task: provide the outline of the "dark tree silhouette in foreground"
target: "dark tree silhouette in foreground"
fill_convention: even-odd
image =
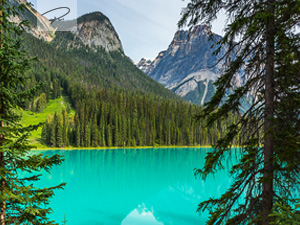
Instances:
[[[16,7],[12,7],[3,0],[0,3],[0,92],[0,177],[1,181],[0,188],[0,205],[1,209],[0,220],[1,225],[10,224],[56,224],[53,222],[49,221],[48,215],[52,210],[48,206],[49,200],[54,194],[55,189],[62,188],[64,184],[48,188],[37,188],[32,184],[40,179],[39,173],[43,170],[48,172],[54,166],[62,163],[61,157],[57,155],[50,157],[44,156],[41,154],[34,154],[29,150],[32,148],[27,141],[31,131],[36,130],[40,125],[34,125],[27,127],[23,127],[20,123],[20,117],[18,113],[19,105],[31,97],[36,93],[38,86],[26,90],[24,89],[27,79],[25,73],[30,67],[32,59],[29,59],[26,53],[22,48],[21,42],[19,36],[24,28],[28,23],[23,21],[18,24],[11,22],[10,18],[19,14],[20,10],[25,10],[25,5],[21,5]]]
[[[232,142],[237,135],[241,135],[240,144],[240,157],[238,163],[232,166],[231,171],[234,181],[230,188],[219,198],[213,198],[200,204],[198,211],[207,209],[211,212],[208,224],[270,224],[272,220],[271,214],[275,202],[279,202],[288,207],[294,207],[295,191],[299,184],[300,160],[300,74],[299,51],[300,39],[296,29],[299,25],[300,19],[300,0],[225,0],[192,0],[183,11],[182,18],[179,23],[180,28],[186,24],[191,27],[199,23],[211,24],[220,12],[226,13],[228,20],[226,25],[224,38],[216,44],[227,46],[228,50],[221,58],[226,60],[223,73],[216,83],[217,91],[211,101],[207,104],[200,117],[208,117],[208,126],[218,119],[226,119],[230,112],[239,114],[241,105],[247,98],[251,100],[251,105],[247,112],[243,113],[237,123],[232,124],[230,131],[217,142],[213,151],[207,155],[204,169],[196,172],[204,178],[222,168],[222,160],[230,155]],[[242,73],[244,82],[241,87],[233,88],[232,81],[237,73]],[[244,192],[246,197],[241,197]]]

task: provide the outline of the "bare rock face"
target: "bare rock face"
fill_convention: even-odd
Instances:
[[[25,10],[20,16],[16,16],[10,19],[17,23],[18,23],[25,19],[30,21],[31,26],[27,30],[27,32],[38,38],[43,40],[49,42],[53,41],[57,33],[63,26],[63,30],[72,32],[75,35],[76,39],[80,39],[83,45],[86,45],[96,50],[99,47],[103,47],[107,52],[114,51],[119,51],[124,52],[121,42],[116,31],[108,18],[100,12],[96,12],[84,15],[77,19],[77,21],[61,21],[52,23],[44,16],[43,16],[32,7],[27,5],[27,10]],[[9,4],[14,5],[25,4],[28,2],[25,0],[8,0]],[[75,47],[79,45],[70,43],[70,47],[71,46]]]
[[[221,36],[212,33],[209,27],[204,25],[200,25],[195,27],[192,31],[181,30],[177,31],[171,43],[166,51],[160,52],[156,58],[151,62],[146,62],[142,59],[137,66],[147,74],[174,92],[187,100],[197,104],[202,105],[210,100],[216,90],[213,84],[222,73],[222,60],[218,65],[219,58],[213,54],[217,47],[218,46],[211,47],[213,43],[220,40]],[[219,55],[223,55],[227,49],[223,46]],[[235,83],[240,85],[239,76],[236,76]]]
[[[146,73],[148,71],[150,66],[151,66],[152,62],[150,59],[148,59],[142,58],[138,64],[137,65],[138,68],[142,70],[142,71]]]
[[[30,23],[30,27],[25,29],[27,32],[31,34],[35,37],[41,39],[45,41],[50,42],[54,39],[56,30],[54,27],[52,27],[51,23],[47,18],[43,16],[32,7],[31,6],[27,6],[27,10],[21,12],[19,16],[15,16],[10,18],[11,21],[16,23],[20,23],[24,19],[29,21]],[[27,0],[7,0],[8,3],[14,6],[16,6],[20,4],[27,4]],[[40,28],[36,25],[39,24]]]
[[[80,38],[84,45],[86,45],[93,49],[94,48],[101,47],[108,51],[119,51],[123,52],[123,48],[120,40],[117,33],[114,28],[109,19],[100,12],[95,12],[88,14],[84,15],[77,20],[77,25],[72,26],[72,25],[72,21],[61,22],[56,26],[61,26],[68,27],[66,30],[71,31],[75,35]],[[71,24],[69,27],[65,25],[67,23]]]

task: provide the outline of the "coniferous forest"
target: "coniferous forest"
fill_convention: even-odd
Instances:
[[[219,48],[213,53],[225,59],[221,74],[214,83],[216,91],[210,90],[212,99],[201,107],[184,100],[139,70],[121,48],[112,51],[85,43],[77,32],[49,33],[51,41],[47,42],[22,31],[30,31],[29,23],[23,20],[18,11],[26,10],[33,15],[36,10],[29,12],[25,1],[0,1],[0,221],[0,225],[17,224],[57,224],[52,218],[50,200],[59,189],[69,185],[63,195],[58,195],[60,202],[53,202],[54,209],[65,216],[62,224],[104,224],[132,224],[152,221],[156,224],[261,224],[266,225],[299,224],[300,163],[300,32],[300,0],[256,0],[223,1],[215,0],[191,0],[183,11],[178,26],[192,28],[201,23],[211,25],[221,12],[226,13],[225,35],[215,44],[225,47],[226,51]],[[122,149],[110,151],[65,151],[64,147],[96,147],[173,146],[180,148]],[[34,151],[30,138],[36,131],[40,136],[40,143],[57,149]],[[79,21],[94,19],[108,22],[107,18],[99,12],[80,17]],[[24,123],[23,113],[42,120],[38,123]],[[186,152],[182,146],[197,146],[213,145],[213,148],[187,148]],[[194,182],[194,177],[208,181],[200,184]],[[61,108],[48,106],[58,100]],[[69,213],[70,223],[66,218],[65,210]],[[182,163],[183,169],[178,170],[178,162]],[[241,82],[237,82],[237,74],[241,75]],[[212,32],[204,29],[205,36]],[[88,26],[87,33],[95,29]],[[209,212],[199,216],[196,212]],[[63,154],[67,156],[64,164]],[[57,168],[61,163],[64,168]]]
[[[193,115],[200,112],[200,107],[195,105],[174,100],[158,98],[149,94],[144,94],[121,91],[115,91],[104,89],[100,91],[90,93],[83,88],[79,89],[75,88],[76,92],[72,94],[71,102],[76,108],[76,115],[69,119],[68,112],[64,111],[60,114],[56,113],[49,116],[42,130],[42,139],[47,145],[55,147],[75,146],[79,147],[118,146],[129,146],[182,145],[208,145],[215,143],[225,129],[224,123],[217,123],[210,129],[205,128],[194,120]],[[228,123],[233,122],[228,119]]]
[[[41,113],[49,100],[58,98],[64,95],[71,105],[61,113],[56,112],[49,115],[43,127],[41,137],[42,143],[50,147],[65,147],[69,146],[78,147],[157,146],[184,145],[188,146],[199,145],[213,145],[226,130],[227,125],[231,124],[237,117],[232,114],[226,122],[215,123],[211,128],[206,128],[206,121],[195,121],[194,116],[200,112],[201,107],[184,101],[170,91],[155,82],[151,78],[142,76],[140,71],[120,52],[107,53],[99,47],[97,53],[90,50],[87,55],[87,46],[66,51],[62,46],[64,42],[59,42],[61,34],[65,39],[66,33],[61,33],[51,45],[26,34],[23,35],[26,48],[33,57],[37,55],[39,59],[28,74],[31,80],[30,85],[42,84],[41,88],[36,95],[34,101],[24,103],[25,109]],[[70,108],[76,111],[75,115],[69,116]],[[55,43],[60,45],[59,49],[55,47]]]

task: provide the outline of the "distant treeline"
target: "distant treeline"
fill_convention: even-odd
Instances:
[[[148,94],[138,93],[126,91],[115,91],[108,89],[104,89],[97,91],[88,91],[84,88],[76,85],[68,90],[71,102],[76,107],[76,115],[70,118],[68,113],[64,110],[61,114],[55,113],[54,116],[49,115],[42,132],[42,139],[48,146],[57,147],[75,146],[79,147],[118,146],[144,146],[167,145],[210,145],[215,143],[226,130],[227,124],[230,124],[234,117],[230,117],[227,122],[217,123],[211,128],[207,129],[204,122],[197,122],[194,118],[195,114],[199,113],[201,108],[193,104],[175,100],[161,98]]]

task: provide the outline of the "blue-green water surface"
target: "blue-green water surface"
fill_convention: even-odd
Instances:
[[[201,168],[204,164],[205,154],[211,149],[199,148],[157,148],[155,149],[135,149],[101,150],[45,151],[42,152],[47,155],[59,154],[65,156],[65,161],[62,165],[53,168],[50,175],[46,173],[38,184],[39,187],[47,187],[56,185],[62,182],[67,182],[64,192],[60,189],[50,203],[55,213],[50,217],[61,224],[65,214],[69,225],[150,225],[181,225],[204,224],[208,216],[207,212],[200,215],[196,212],[198,203],[211,197],[218,197],[227,189],[231,181],[226,170],[209,177],[206,181],[195,179],[194,168]]]

